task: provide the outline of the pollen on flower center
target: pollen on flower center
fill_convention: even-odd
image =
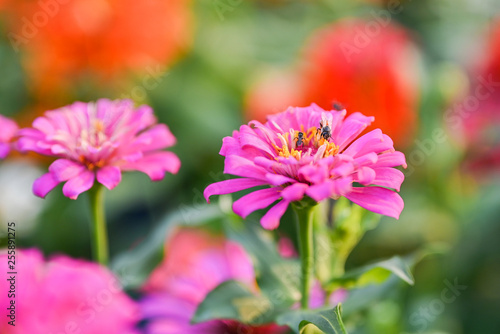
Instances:
[[[83,155],[80,155],[79,159],[78,160],[87,167],[88,170],[93,171],[97,168],[103,167],[105,165],[105,161],[101,160],[97,161],[98,162],[93,162],[88,159]]]
[[[78,146],[85,150],[90,147],[99,148],[107,139],[105,132],[105,126],[102,120],[96,119],[91,122],[91,126],[87,129],[82,130],[79,137]]]
[[[339,146],[323,137],[320,130],[316,127],[312,127],[305,131],[303,126],[301,126],[301,131],[290,129],[289,133],[277,134],[281,142],[281,146],[274,143],[272,143],[274,149],[279,157],[289,158],[291,156],[300,161],[305,154],[312,156],[316,154],[321,147],[322,153],[320,158],[323,158],[336,155],[339,151]]]

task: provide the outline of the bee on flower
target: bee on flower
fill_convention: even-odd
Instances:
[[[267,122],[263,124],[257,121],[252,121],[247,125],[243,125],[229,137],[224,138],[220,154],[225,157],[224,173],[240,177],[208,185],[204,193],[207,202],[212,195],[226,194],[261,186],[268,186],[245,195],[233,203],[233,211],[244,218],[254,211],[272,206],[261,219],[262,226],[267,229],[274,229],[278,227],[281,217],[291,203],[300,201],[307,197],[317,202],[342,196],[371,211],[396,218],[401,214],[404,204],[398,192],[404,179],[403,173],[394,167],[401,166],[406,167],[404,154],[395,150],[391,139],[379,129],[361,135],[365,128],[374,121],[374,117],[368,117],[356,112],[346,117],[346,109],[327,111],[314,104],[306,108],[292,107],[281,113],[268,116]],[[298,146],[298,133],[303,133]]]

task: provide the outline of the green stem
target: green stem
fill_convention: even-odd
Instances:
[[[309,305],[309,296],[314,263],[313,242],[313,212],[314,206],[306,205],[301,207],[294,205],[294,208],[297,215],[298,228],[297,229],[298,233],[299,249],[301,261],[302,276],[301,279],[301,291],[302,295],[301,300],[301,309],[308,309]]]
[[[93,188],[89,190],[89,196],[92,220],[91,224],[92,242],[93,259],[97,262],[103,265],[108,265],[108,246],[107,231],[104,204],[104,192],[105,188],[100,184],[96,184]]]

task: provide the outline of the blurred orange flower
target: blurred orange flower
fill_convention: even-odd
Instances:
[[[159,66],[166,66],[178,57],[191,44],[191,15],[190,0],[146,0],[142,1],[126,0],[67,0],[17,1],[9,0],[5,7],[9,31],[8,37],[14,49],[24,52],[24,64],[38,93],[64,87],[79,78],[95,74],[97,80],[108,80],[116,78],[129,71],[146,71],[150,67],[154,70]]]
[[[285,85],[281,83],[276,74],[268,74],[251,89],[247,97],[247,118],[263,120],[270,111],[275,112],[277,103],[281,106],[281,112],[290,105],[308,105],[313,102],[326,109],[331,109],[333,104],[337,102],[337,108],[345,107],[351,113],[357,111],[375,116],[374,126],[380,128],[397,142],[399,146],[406,146],[412,141],[416,128],[419,87],[418,71],[419,57],[415,47],[406,30],[396,25],[375,20],[369,21],[349,19],[326,26],[313,33],[305,46],[302,58],[293,74],[286,73]],[[290,87],[288,96],[283,95],[283,87]],[[273,102],[273,95],[277,95],[279,102]],[[273,109],[263,107],[269,104]]]

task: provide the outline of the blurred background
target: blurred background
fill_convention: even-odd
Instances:
[[[423,259],[414,269],[416,285],[395,290],[364,312],[358,333],[500,333],[500,2],[493,0],[392,0],[388,1],[278,0],[0,0],[0,113],[16,119],[21,126],[29,126],[38,114],[79,100],[90,101],[103,97],[133,99],[138,104],[151,104],[161,122],[167,123],[179,142],[173,149],[183,162],[180,174],[152,184],[144,174],[130,173],[114,191],[107,193],[107,212],[112,256],[128,250],[159,228],[165,215],[203,206],[203,189],[209,184],[222,179],[223,158],[218,155],[222,139],[250,119],[266,120],[264,115],[282,111],[290,105],[304,106],[314,102],[327,109],[337,105],[377,117],[374,124],[392,137],[396,147],[407,155],[406,179],[401,193],[406,205],[399,221],[384,217],[377,228],[367,233],[347,261],[347,268],[378,258],[409,253],[435,244],[445,251]],[[38,247],[48,254],[63,252],[75,257],[90,258],[87,204],[85,200],[71,201],[55,190],[44,201],[31,194],[32,181],[43,173],[50,161],[40,157],[13,155],[0,163],[0,221],[16,220],[18,247]],[[5,224],[0,225],[1,245],[5,246]]]

